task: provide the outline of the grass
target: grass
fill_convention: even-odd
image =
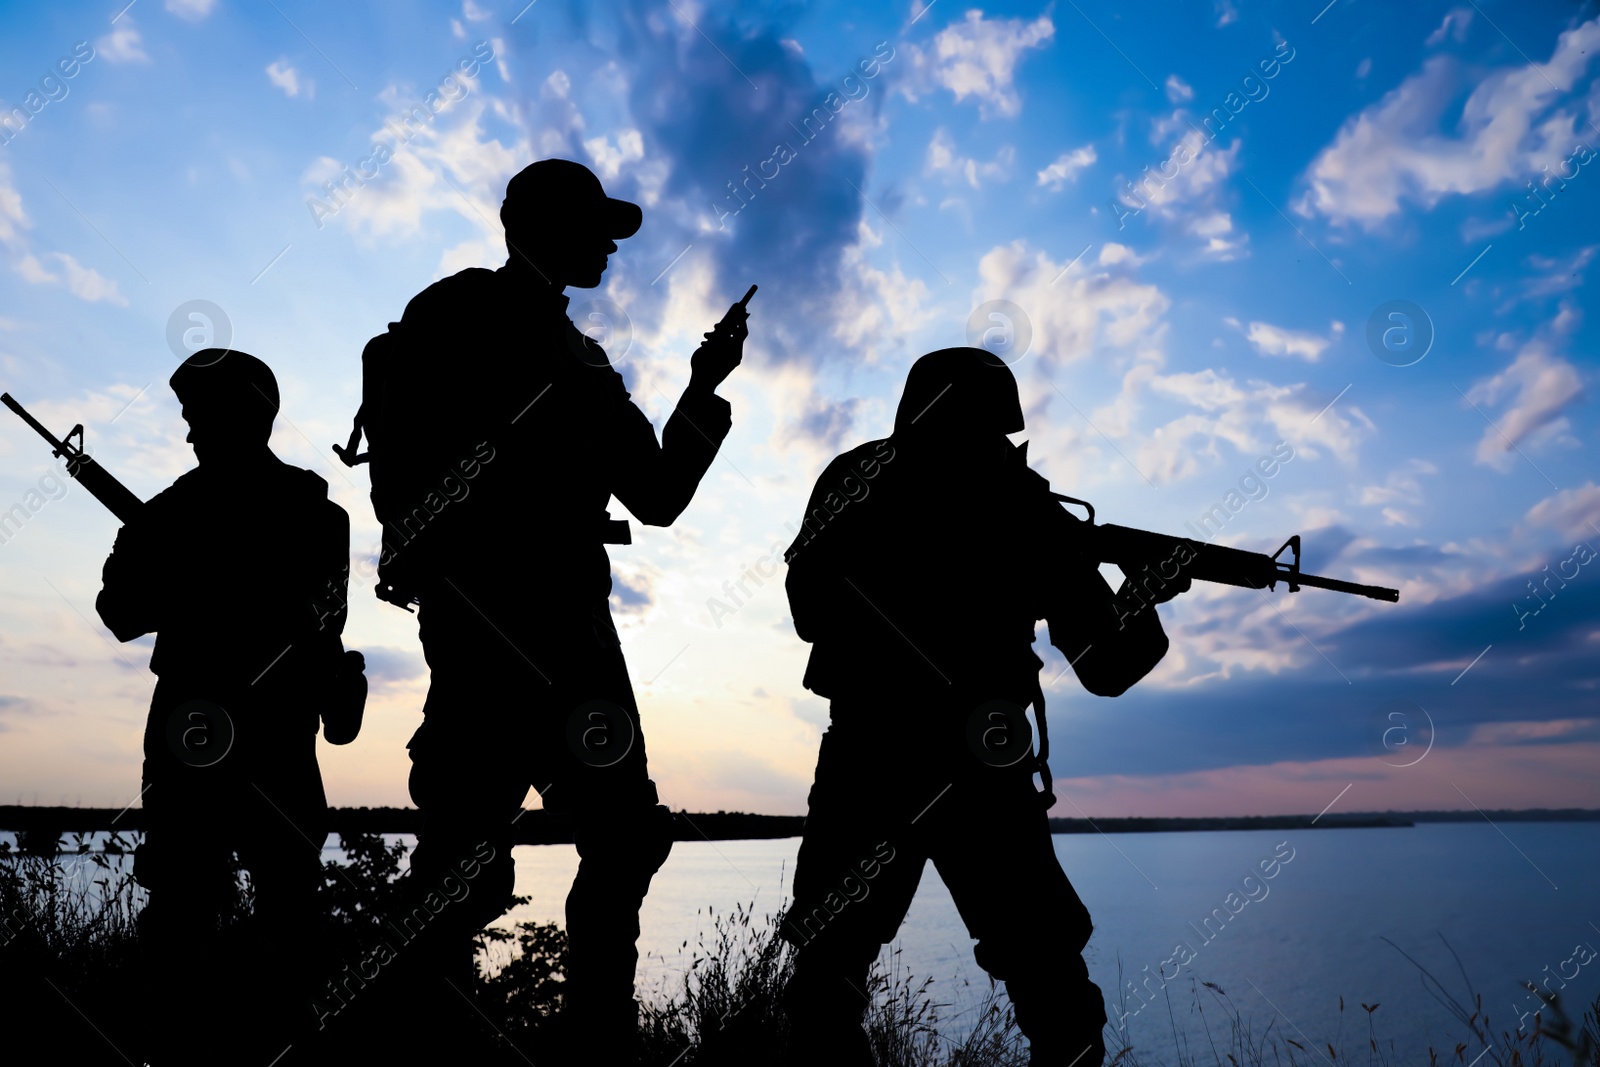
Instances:
[[[54,1036],[81,1035],[83,1046],[140,1062],[141,1023],[135,1014],[142,963],[137,918],[145,896],[127,872],[79,837],[57,854],[33,842],[29,853],[0,847],[0,998],[16,1028]],[[711,929],[697,941],[679,978],[641,1003],[640,1037],[649,1067],[717,1067],[722,1064],[780,1063],[788,1025],[778,1000],[793,965],[792,948],[777,935],[781,915],[760,916],[743,906],[726,913],[704,912]],[[932,978],[909,974],[895,949],[869,977],[867,1031],[879,1067],[1024,1067],[1028,1051],[1002,990],[991,983],[962,989],[963,1006],[940,998]],[[1335,1039],[1318,1048],[1301,1034],[1247,1018],[1216,983],[1193,982],[1183,1027],[1168,990],[1167,1016],[1178,1058],[1169,1067],[1345,1067],[1398,1067],[1403,1062],[1383,1035],[1389,1025],[1378,1004],[1341,1007]],[[566,959],[565,933],[556,925],[524,923],[511,930],[491,929],[481,933],[474,1000],[495,1031],[538,1061],[560,1018]],[[1456,1018],[1462,1038],[1451,1048],[1429,1051],[1428,1067],[1554,1067],[1558,1064],[1600,1067],[1600,999],[1575,1021],[1556,997],[1544,994],[1537,1024],[1526,1034],[1492,1022],[1462,968],[1459,994],[1407,955],[1430,993]],[[371,944],[395,896],[405,846],[371,834],[343,837],[347,863],[328,866],[322,891],[331,960],[347,962]],[[236,905],[223,922],[224,944],[245,928],[251,905],[250,878],[240,872]],[[1114,1026],[1106,1064],[1118,1067],[1152,1067],[1163,1062],[1119,1043]],[[136,842],[115,834],[105,852],[131,851]]]

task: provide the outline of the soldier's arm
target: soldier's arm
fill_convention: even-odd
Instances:
[[[161,629],[170,576],[163,574],[162,539],[154,528],[155,508],[148,506],[142,514],[119,530],[112,551],[105,561],[102,572],[102,589],[96,600],[96,610],[103,622],[120,641],[128,641]]]
[[[852,471],[853,452],[836,457],[820,476],[809,498],[800,531],[784,555],[788,568],[785,583],[796,633],[802,640],[813,643],[825,634],[829,620],[846,601],[841,594],[847,587],[841,578],[840,539],[832,520],[848,503],[839,486]]]
[[[1170,645],[1153,606],[1129,617],[1119,617],[1111,587],[1095,569],[1075,583],[1078,591],[1062,598],[1064,602],[1052,608],[1048,620],[1051,643],[1065,656],[1085,689],[1096,695],[1112,697],[1120,695],[1148,674],[1165,655]]]
[[[725,399],[690,383],[662,432],[659,445],[650,421],[630,399],[622,401],[617,431],[622,440],[612,487],[614,495],[641,523],[669,527],[687,507],[731,427],[731,407]]]
[[[348,593],[350,528],[348,512],[331,500],[324,503],[319,544],[319,557],[315,571],[317,590],[315,601],[319,636],[328,635],[325,640],[338,643],[348,619]]]
[[[723,320],[705,334],[705,340],[691,357],[691,379],[664,429],[657,449],[653,432],[641,433],[637,428],[640,423],[650,429],[642,413],[630,403],[638,446],[631,453],[642,461],[632,464],[625,455],[614,494],[642,523],[667,527],[688,505],[731,427],[731,406],[714,391],[742,361],[742,345],[748,334],[744,305],[736,303]]]
[[[1051,642],[1067,659],[1084,688],[1095,695],[1113,697],[1121,694],[1148,674],[1165,655],[1170,644],[1152,602],[1133,612],[1119,606],[1115,594],[1093,560],[1074,554],[1072,525],[1079,521],[1053,503],[1044,521],[1054,529],[1044,539],[1053,549],[1056,562],[1048,579],[1046,612]],[[1188,585],[1170,587],[1173,596]]]

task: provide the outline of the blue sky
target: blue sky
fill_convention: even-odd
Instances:
[[[646,213],[596,293],[574,295],[574,316],[599,329],[641,406],[661,424],[699,334],[752,282],[760,283],[744,367],[728,385],[736,426],[694,504],[672,530],[635,529],[635,545],[613,552],[619,612],[662,794],[675,806],[801,812],[826,706],[799,686],[807,648],[792,634],[779,576],[733,585],[787,539],[815,477],[837,451],[887,433],[905,370],[916,356],[1005,324],[971,317],[987,301],[1007,301],[1032,340],[1007,351],[1022,385],[1033,464],[1108,521],[1175,532],[1221,505],[1218,542],[1267,552],[1299,532],[1309,570],[1402,589],[1398,607],[1324,593],[1204,588],[1161,610],[1174,646],[1157,674],[1116,702],[1090,698],[1046,651],[1061,814],[1261,813],[1392,807],[1600,806],[1596,654],[1600,649],[1600,517],[1588,276],[1599,239],[1600,27],[1594,3],[1194,2],[1152,10],[1100,1],[984,6],[560,4],[233,5],[220,0],[140,0],[129,7],[43,6],[7,14],[0,99],[10,117],[0,155],[0,383],[60,432],[81,420],[97,456],[145,497],[193,464],[170,390],[170,322],[190,300],[220,308],[234,345],[268,360],[284,387],[278,454],[321,473],[354,520],[352,646],[368,651],[375,691],[364,736],[323,756],[330,800],[345,804],[404,803],[404,741],[418,722],[426,680],[412,618],[370,597],[374,522],[363,472],[346,472],[331,456],[358,401],[360,348],[430,280],[506,256],[495,218],[507,178],[546,155],[582,160]],[[79,488],[58,489],[44,444],[7,414],[0,438],[0,547],[0,800],[123,805],[135,795],[150,640],[116,647],[91,610],[116,522]],[[1369,320],[1399,300],[1428,347],[1419,362],[1368,345]],[[462,323],[461,352],[439,353],[440,374],[472,358],[473,323]],[[1293,454],[1266,479],[1252,473],[1276,449]],[[512,534],[485,549],[518,566]]]

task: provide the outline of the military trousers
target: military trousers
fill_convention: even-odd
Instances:
[[[785,996],[798,1062],[830,1060],[851,1066],[872,1063],[861,1021],[867,1005],[867,975],[881,948],[895,938],[929,860],[948,888],[985,972],[1004,982],[1020,1028],[1031,1042],[1034,1064],[1099,1067],[1106,1016],[1101,991],[1091,982],[1081,955],[1092,929],[1089,913],[1056,858],[1044,809],[1032,780],[1031,759],[1000,767],[974,754],[960,714],[939,702],[930,709],[836,700],[821,746],[795,873],[794,900],[785,918],[784,937],[796,947],[795,972]]]
[[[139,918],[153,1046],[164,1063],[211,1063],[224,1054],[242,1063],[268,1063],[308,1028],[307,1003],[319,970],[316,954],[323,940],[316,895],[322,876],[321,850],[328,832],[328,813],[316,755],[315,720],[298,715],[298,702],[282,689],[243,693],[167,677],[158,681],[146,730],[142,798],[145,835],[134,856],[134,878],[149,894]],[[235,869],[248,870],[253,896],[250,918],[224,933],[231,919],[245,919]]]
[[[421,608],[421,639],[432,674],[422,725],[410,743],[410,794],[424,817],[410,873],[419,892],[461,871],[463,862],[482,864],[469,896],[443,909],[435,922],[433,976],[458,985],[471,980],[472,937],[506,910],[513,894],[515,822],[530,786],[539,791],[545,809],[568,821],[581,862],[564,906],[569,955],[564,1000],[570,1028],[601,1043],[632,1039],[637,1022],[634,988],[640,905],[672,845],[671,814],[660,804],[648,772],[638,710],[607,603],[601,598],[563,611],[541,603],[538,618],[528,618],[528,607],[489,587],[452,587],[427,598]]]

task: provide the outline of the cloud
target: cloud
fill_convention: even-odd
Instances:
[[[1492,405],[1509,396],[1510,404],[1484,432],[1476,451],[1476,462],[1505,472],[1516,462],[1516,447],[1564,436],[1570,425],[1563,413],[1583,395],[1582,379],[1573,365],[1550,353],[1543,340],[1537,339],[1527,343],[1508,367],[1498,374],[1474,384],[1465,396],[1475,405]]]
[[[150,62],[149,56],[143,49],[141,36],[135,26],[131,15],[124,13],[110,33],[99,38],[94,42],[95,56],[113,64],[132,62]]]
[[[1217,16],[1216,28],[1221,28],[1238,20],[1239,13],[1232,0],[1215,0],[1214,9]]]
[[[1540,273],[1526,280],[1523,287],[1523,295],[1533,300],[1570,292],[1583,284],[1584,277],[1581,272],[1593,259],[1600,246],[1587,245],[1566,258],[1550,257],[1533,254],[1528,257],[1527,263]]]
[[[1009,145],[1001,146],[993,161],[981,164],[973,158],[959,155],[953,141],[942,126],[936,129],[925,158],[925,170],[929,173],[940,173],[957,180],[963,180],[974,189],[980,188],[981,180],[1000,180],[1004,178],[1015,156],[1014,148]]]
[[[1140,257],[1129,247],[1116,242],[1109,242],[1103,245],[1097,258],[1099,263],[1106,266],[1125,265],[1130,268],[1138,267],[1152,257]]]
[[[60,282],[60,277],[52,272],[33,254],[27,253],[18,260],[15,265],[17,272],[23,279],[31,284],[42,284]]]
[[[1193,88],[1174,73],[1168,76],[1165,83],[1165,92],[1170,102],[1181,103],[1192,100],[1195,94]]]
[[[17,254],[12,267],[29,284],[64,284],[72,294],[88,302],[104,301],[119,306],[129,306],[114,280],[107,279],[91,268],[84,267],[72,256],[59,252],[46,254],[46,258],[54,260],[60,272],[53,270],[31,251],[23,233],[31,224],[24,210],[21,195],[11,183],[10,172],[4,164],[0,164],[0,243]]]
[[[296,98],[302,90],[299,72],[289,64],[287,58],[281,58],[264,68],[271,83],[281,89],[288,98]],[[315,83],[308,79],[304,86],[308,101],[314,98]]]
[[[1600,617],[1600,583],[1579,577],[1520,631],[1512,605],[1529,597],[1526,580],[1541,576],[1538,570],[1503,577],[1424,602],[1412,595],[1413,577],[1430,564],[1418,559],[1377,560],[1385,552],[1348,539],[1334,554],[1314,556],[1339,530],[1305,530],[1307,571],[1402,588],[1401,604],[1387,605],[1310,590],[1254,593],[1202,584],[1161,612],[1173,646],[1161,668],[1180,657],[1189,660],[1183,675],[1148,680],[1114,701],[1074,701],[1070,714],[1051,719],[1052,747],[1065,754],[1057,776],[1176,773],[1206,768],[1347,757],[1371,760],[1376,742],[1370,719],[1391,701],[1404,701],[1434,709],[1440,687],[1448,687],[1486,646],[1494,647],[1474,665],[1450,705],[1451,732],[1441,731],[1433,760],[1463,744],[1517,744],[1540,732],[1556,737],[1588,735],[1594,715],[1594,620]],[[1134,714],[1168,743],[1152,747],[1115,724]],[[1540,678],[1539,700],[1528,700],[1530,676]],[[1321,803],[1351,779],[1342,776]],[[1283,707],[1297,708],[1292,721],[1284,721]],[[1326,613],[1355,612],[1345,620]]]
[[[1237,168],[1243,141],[1236,138],[1226,150],[1218,147],[1194,126],[1187,111],[1180,108],[1153,121],[1151,129],[1151,144],[1172,146],[1161,161],[1151,163],[1134,184],[1119,175],[1119,202],[1136,213],[1148,210],[1153,217],[1172,223],[1199,242],[1203,257],[1224,262],[1239,257],[1249,236],[1235,233],[1231,214],[1222,208],[1227,179]],[[1172,177],[1161,176],[1170,169]],[[1181,131],[1171,142],[1166,139]]]
[[[1054,37],[1054,24],[1046,14],[1029,23],[1022,19],[985,19],[981,10],[968,10],[963,21],[952,23],[936,35],[927,48],[907,44],[908,62],[913,75],[899,84],[908,99],[917,100],[916,93],[931,84],[948,89],[959,103],[970,96],[978,101],[981,115],[1013,117],[1020,113],[1022,103],[1014,87],[1015,68],[1024,52],[1045,47]]]
[[[1248,326],[1246,338],[1264,356],[1291,356],[1301,358],[1309,362],[1317,362],[1324,351],[1336,341],[1343,331],[1342,323],[1334,322],[1330,337],[1323,337],[1313,333],[1293,330],[1254,320]]]
[[[613,584],[610,598],[615,612],[624,615],[640,615],[645,613],[656,600],[653,585],[649,575],[641,573],[630,576],[615,572],[613,576]]]
[[[203,21],[214,9],[216,5],[216,0],[166,0],[165,9],[169,12],[191,22]]]
[[[1366,78],[1372,69],[1372,61],[1370,56],[1362,59],[1356,68],[1354,76],[1358,80]]]
[[[12,183],[9,166],[0,162],[0,244],[11,245],[21,239],[21,231],[27,228],[31,225],[23,209],[21,196]]]
[[[1441,43],[1448,37],[1453,37],[1457,43],[1464,41],[1474,14],[1472,8],[1456,7],[1447,12],[1439,26],[1425,40],[1425,45],[1431,47]]]
[[[477,247],[483,257],[499,258],[505,254],[497,213],[509,177],[535,157],[525,137],[508,146],[487,133],[485,125],[499,112],[481,91],[478,80],[459,78],[470,94],[446,105],[426,123],[413,119],[409,142],[396,132],[402,120],[417,104],[422,94],[391,85],[379,96],[395,117],[372,132],[372,143],[387,145],[394,151],[388,162],[377,168],[376,176],[348,190],[330,221],[378,237],[409,237],[421,231],[425,214],[443,211],[463,218],[483,235]],[[319,157],[301,175],[309,194],[333,203],[323,183],[347,181],[343,171],[360,169],[359,156],[344,164],[330,157]],[[552,154],[576,156],[575,146],[565,145]],[[570,101],[556,101],[557,111],[570,107]]]
[[[1299,456],[1315,460],[1323,447],[1344,463],[1355,462],[1361,442],[1376,432],[1374,426],[1358,407],[1347,405],[1318,413],[1326,402],[1313,394],[1307,383],[1279,384],[1261,380],[1240,381],[1209,367],[1197,372],[1130,374],[1123,387],[1130,395],[1141,388],[1194,409],[1149,432],[1134,458],[1139,468],[1158,484],[1175,482],[1199,470],[1201,457],[1221,459],[1220,444],[1227,444],[1240,453],[1258,456],[1279,439],[1288,442]]]
[[[1425,460],[1411,459],[1399,469],[1389,472],[1382,486],[1370,485],[1362,489],[1360,503],[1364,506],[1377,506],[1386,523],[1393,525],[1416,526],[1420,523],[1414,513],[1399,506],[1416,507],[1423,503],[1423,491],[1418,475],[1433,475],[1439,472],[1438,467]]]
[[[1066,182],[1076,182],[1078,173],[1097,162],[1098,158],[1095,148],[1091,143],[1064,153],[1043,170],[1037,172],[1037,185],[1046,186],[1052,191],[1060,191]]]
[[[746,364],[797,361],[812,365],[860,360],[862,354],[840,344],[818,344],[818,338],[860,314],[862,304],[849,289],[861,276],[849,263],[863,237],[864,193],[892,219],[902,202],[897,190],[872,191],[867,168],[880,133],[876,112],[889,79],[904,63],[903,49],[863,48],[862,58],[877,74],[852,80],[856,98],[846,99],[844,85],[820,81],[803,54],[782,42],[792,34],[781,27],[751,28],[722,24],[711,10],[698,20],[698,29],[641,3],[618,41],[619,60],[630,73],[623,88],[628,114],[641,134],[645,159],[659,164],[649,187],[659,203],[646,216],[646,230],[657,245],[629,252],[636,262],[647,253],[656,264],[644,274],[630,312],[636,319],[667,314],[667,284],[647,283],[692,241],[693,250],[667,277],[672,281],[693,262],[705,263],[707,299],[717,315],[754,280],[787,298],[764,306],[760,355],[747,348]],[[613,195],[626,196],[645,179],[624,169]],[[751,93],[747,75],[762,89]]]
[[[425,678],[429,670],[421,654],[414,650],[380,646],[365,646],[361,649],[366,663],[365,672],[370,685],[379,691],[402,686],[408,682]]]
[[[1136,281],[1127,270],[1093,272],[1083,260],[1063,275],[1071,256],[1058,263],[1041,250],[1033,250],[1022,240],[992,248],[979,259],[980,289],[974,293],[974,305],[988,299],[1007,299],[1018,305],[1030,318],[1033,330],[1032,350],[1049,368],[1087,358],[1101,346],[1152,351],[1159,360],[1159,339],[1170,300],[1155,286]]]
[[[609,137],[603,136],[583,141],[583,146],[588,153],[602,179],[609,182],[616,179],[624,165],[642,160],[644,156],[642,136],[636,128],[619,131],[614,147]]]
[[[84,267],[71,255],[57,252],[50,254],[61,266],[65,274],[65,285],[74,296],[89,302],[105,301],[118,306],[128,306],[129,302],[121,293],[116,281],[107,279],[91,268]]]
[[[1239,235],[1238,239],[1233,238],[1234,229],[1231,214],[1221,211],[1211,211],[1204,214],[1194,216],[1187,221],[1184,228],[1190,235],[1204,239],[1201,252],[1209,258],[1221,261],[1229,261],[1235,259],[1248,241],[1248,235]]]
[[[1456,137],[1441,135],[1436,126],[1463,75],[1457,63],[1447,56],[1436,56],[1384,98],[1347,121],[1308,169],[1306,193],[1293,205],[1302,216],[1321,215],[1338,224],[1358,223],[1369,229],[1398,212],[1407,198],[1430,209],[1446,196],[1481,194],[1507,183],[1519,184],[1569,156],[1574,143],[1576,115],[1552,106],[1574,88],[1587,69],[1590,54],[1600,47],[1600,18],[1561,33],[1549,62],[1500,69],[1481,79],[1463,106]]]
[[[1600,718],[1575,718],[1540,721],[1520,721],[1478,724],[1474,726],[1466,743],[1470,745],[1517,746],[1546,743],[1551,741],[1600,740]]]
[[[1140,473],[1157,485],[1179,482],[1200,470],[1204,459],[1221,460],[1225,450],[1253,457],[1269,451],[1274,441],[1285,440],[1306,460],[1330,454],[1347,465],[1356,462],[1361,445],[1377,431],[1359,407],[1346,403],[1323,411],[1332,396],[1302,383],[1245,382],[1213,369],[1163,374],[1171,299],[1157,286],[1139,281],[1132,272],[1140,261],[1120,245],[1102,250],[1098,271],[1082,259],[1071,267],[1020,241],[992,248],[979,262],[982,285],[973,294],[973,303],[1000,297],[1018,305],[1029,318],[1034,333],[1030,353],[1016,365],[1029,425],[1037,427],[1080,425],[1086,417],[1098,433],[1107,435]],[[1127,367],[1118,397],[1088,412],[1070,410],[1051,382],[1061,379],[1060,368],[1094,355],[1099,363],[1114,359]],[[1093,440],[1057,436],[1039,442],[1051,456],[1077,456],[1079,467],[1051,472],[1076,483],[1087,478],[1103,445]],[[1135,431],[1142,401],[1151,397],[1189,409],[1149,430]],[[1059,419],[1050,414],[1054,406],[1062,405]]]
[[[35,255],[27,253],[16,262],[16,271],[30,284],[64,284],[73,295],[88,302],[104,301],[119,306],[128,306],[128,301],[121,293],[116,281],[107,279],[91,268],[84,267],[73,257],[64,253],[50,253],[49,257],[60,265],[62,273],[53,272]]]
[[[863,219],[860,225],[862,240],[845,250],[841,265],[853,282],[842,287],[835,301],[833,336],[846,345],[866,353],[869,360],[881,358],[883,350],[918,331],[932,319],[934,312],[927,305],[930,295],[928,286],[920,279],[907,277],[898,263],[887,271],[871,266],[865,252],[882,244],[882,235],[873,232]],[[826,438],[835,444],[840,436],[830,432]]]
[[[1533,526],[1556,529],[1565,537],[1583,540],[1600,535],[1600,486],[1590,481],[1574,489],[1565,489],[1536,503],[1526,514],[1525,520]]]

